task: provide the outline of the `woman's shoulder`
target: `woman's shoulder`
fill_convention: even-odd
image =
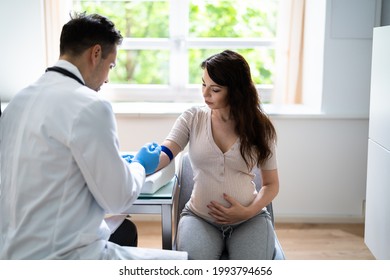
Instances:
[[[210,110],[209,107],[203,104],[199,104],[201,105],[193,105],[189,107],[190,108],[186,109],[186,111],[197,112],[201,112],[199,113],[206,112],[209,110]]]
[[[204,105],[194,105],[196,106],[192,106],[183,112],[183,116],[186,118],[190,118],[199,117],[204,118],[202,117],[207,117],[208,114],[210,110],[208,106]]]

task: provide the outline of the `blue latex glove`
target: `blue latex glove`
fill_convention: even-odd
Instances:
[[[127,154],[129,155],[125,154],[127,155],[122,155],[122,159],[123,158],[129,163],[133,162],[134,158],[134,155]]]
[[[159,164],[159,160],[161,151],[161,146],[154,142],[153,143],[149,143],[144,145],[133,158],[133,162],[135,161],[140,163],[145,169],[146,174],[150,174],[154,172]]]

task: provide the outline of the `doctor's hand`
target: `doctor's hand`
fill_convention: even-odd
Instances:
[[[226,207],[216,201],[212,201],[206,206],[210,209],[209,214],[214,218],[216,223],[223,224],[233,224],[238,223],[251,218],[251,214],[248,210],[248,208],[239,203],[236,199],[224,193],[223,197],[228,203],[229,201],[230,206]]]
[[[146,174],[150,174],[154,172],[156,169],[159,163],[160,154],[161,152],[161,148],[157,143],[153,142],[154,143],[149,143],[144,145],[138,152],[134,157],[133,162],[139,162],[145,169]]]
[[[132,163],[134,159],[134,155],[128,154],[124,155],[122,155],[122,158],[126,160],[128,163]]]

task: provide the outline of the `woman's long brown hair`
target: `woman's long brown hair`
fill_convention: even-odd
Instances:
[[[230,113],[236,122],[235,129],[240,139],[241,143],[240,152],[248,167],[259,166],[272,156],[271,144],[276,140],[276,131],[272,123],[263,110],[261,104],[257,91],[251,77],[250,67],[243,56],[230,50],[226,50],[221,53],[213,55],[202,62],[201,65],[202,69],[207,69],[210,78],[217,84],[228,88],[228,102],[230,106]]]

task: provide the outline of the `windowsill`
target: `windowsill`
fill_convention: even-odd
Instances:
[[[200,105],[200,103],[164,102],[111,102],[113,110],[116,115],[127,116],[125,115],[132,116],[177,116],[187,109],[193,106]]]
[[[163,117],[178,116],[187,109],[193,106],[201,105],[204,103],[188,102],[111,102],[114,113],[119,116],[139,116],[137,117],[158,116]],[[368,119],[368,117],[361,114],[350,115],[338,114],[326,114],[315,108],[303,105],[283,105],[263,104],[263,107],[266,113],[272,118],[305,118],[316,119],[320,118],[361,119]]]
[[[201,105],[204,103],[186,102],[111,102],[115,115],[119,116],[140,117],[156,117],[154,116],[165,117],[178,116],[187,109],[193,106]],[[318,109],[309,106],[301,105],[282,105],[264,104],[263,107],[266,113],[272,118],[290,118],[288,119],[297,118],[322,119],[368,119],[368,116],[361,114],[327,114],[322,112]],[[7,105],[4,101],[1,105],[2,112]]]

